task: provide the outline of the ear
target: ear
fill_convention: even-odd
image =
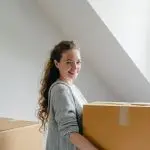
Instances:
[[[58,63],[55,59],[54,61],[54,65],[55,63],[56,68],[59,68]]]

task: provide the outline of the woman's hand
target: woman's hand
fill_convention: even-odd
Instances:
[[[70,139],[71,143],[75,145],[79,150],[105,150],[103,149],[99,149],[95,147],[92,143],[85,138],[85,137],[78,133],[71,133],[70,135]]]

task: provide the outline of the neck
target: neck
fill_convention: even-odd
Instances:
[[[60,76],[59,80],[63,81],[69,84],[70,85],[74,84],[73,83],[73,81],[72,80],[68,80],[61,77]]]

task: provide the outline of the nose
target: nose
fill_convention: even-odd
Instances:
[[[77,69],[78,67],[78,65],[75,61],[72,65],[73,70],[74,69]]]

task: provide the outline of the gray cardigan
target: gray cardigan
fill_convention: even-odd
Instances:
[[[46,142],[46,150],[76,150],[76,147],[70,142],[69,137],[70,133],[73,132],[77,132],[81,134],[82,134],[82,111],[83,105],[87,103],[86,99],[84,97],[78,88],[74,85],[70,85],[60,80],[57,80],[51,87],[49,91],[49,102],[50,118],[48,124],[48,130]]]

